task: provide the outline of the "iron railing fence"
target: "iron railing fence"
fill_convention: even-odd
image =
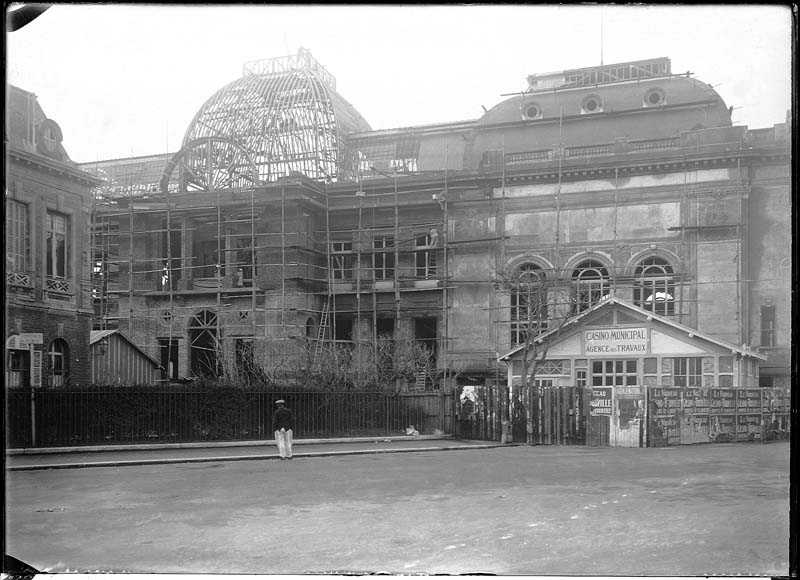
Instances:
[[[296,416],[295,439],[401,435],[412,425],[419,434],[453,433],[452,399],[439,391],[406,393],[382,392],[325,392],[230,388],[187,388],[170,390],[143,386],[78,390],[14,388],[6,390],[6,448],[48,447],[103,444],[259,440],[273,438],[272,417],[277,399],[284,399]]]

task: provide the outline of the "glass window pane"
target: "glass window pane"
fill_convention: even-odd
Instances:
[[[629,373],[636,373],[637,371],[637,361],[635,360],[630,360],[626,361],[626,372]]]
[[[593,361],[592,364],[592,372],[596,374],[598,374],[602,373],[603,368],[603,364],[602,361]]]

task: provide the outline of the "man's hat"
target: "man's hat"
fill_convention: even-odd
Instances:
[[[276,401],[275,400],[275,404],[285,404],[285,400],[281,399],[280,399]]]

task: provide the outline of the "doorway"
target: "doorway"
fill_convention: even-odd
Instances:
[[[190,363],[192,374],[197,377],[218,377],[221,373],[218,356],[220,348],[218,318],[214,312],[205,310],[200,312],[192,318],[189,327],[190,351]]]

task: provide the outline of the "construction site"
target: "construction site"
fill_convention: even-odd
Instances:
[[[375,131],[337,91],[335,77],[302,48],[298,54],[243,64],[242,76],[214,93],[194,116],[178,153],[84,163],[80,168],[105,181],[95,194],[91,232],[94,330],[119,329],[160,362],[165,382],[215,376],[279,384],[310,371],[350,386],[421,390],[510,382],[513,374],[506,356],[525,341],[532,313],[518,287],[534,270],[566,290],[569,314],[580,314],[612,296],[749,353],[761,345],[764,305],[783,304],[782,295],[759,281],[779,277],[788,288],[781,256],[759,251],[789,226],[781,210],[788,192],[788,124],[753,131],[731,125],[730,111],[714,89],[686,74],[673,74],[667,57],[529,76],[526,89],[509,96],[475,120]],[[577,366],[555,364],[539,380],[574,385],[587,377]],[[788,352],[776,351],[760,372],[778,385],[788,380]],[[730,386],[758,385],[757,375],[744,375],[744,363]],[[726,373],[715,366],[696,373],[714,384]],[[664,361],[652,378],[660,384],[674,374]],[[644,385],[644,365],[631,372]],[[551,320],[562,307],[552,304]]]

